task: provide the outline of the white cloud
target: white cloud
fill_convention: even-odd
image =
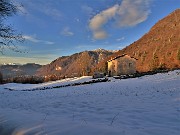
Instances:
[[[103,25],[109,21],[111,19],[113,18],[111,17],[114,17],[116,12],[118,8],[118,5],[116,5],[112,7],[103,11],[95,16],[91,19],[89,25],[90,29],[94,31],[95,33],[93,34],[96,34],[96,32],[103,31],[101,29]]]
[[[74,34],[75,33],[71,32],[69,27],[65,27],[61,32],[61,35],[68,36],[73,36]]]
[[[28,16],[31,17],[33,16],[34,19],[36,16],[36,14],[33,14],[32,10],[33,11],[39,12],[55,20],[61,20],[61,19],[63,15],[61,11],[57,8],[56,7],[55,2],[50,1],[50,0],[43,1],[39,0],[41,1],[35,0],[37,1],[27,1],[22,4],[27,7],[19,7],[23,10],[21,11],[25,11],[25,13],[28,13]]]
[[[119,27],[129,27],[134,26],[146,20],[150,12],[149,8],[150,2],[152,0],[135,0],[137,1],[131,0],[123,0],[120,5],[118,4],[115,5],[107,9],[102,11],[91,19],[89,23],[89,27],[92,31],[93,33],[93,37],[96,39],[103,39],[102,36],[97,36],[95,35],[99,35],[107,35],[103,37],[106,38],[108,34],[106,32],[103,28],[104,25],[111,21]]]
[[[40,41],[35,38],[31,36],[25,35],[22,37],[26,40],[28,40],[32,42],[37,43]]]
[[[50,45],[54,44],[54,42],[48,41],[43,41],[44,43]]]
[[[116,41],[121,41],[125,39],[125,37],[121,37],[121,38],[116,39]]]
[[[123,0],[122,4],[120,5],[118,10],[117,15],[116,21],[117,25],[121,27],[134,26],[146,20],[150,12],[150,11],[149,7],[150,3],[151,0],[138,0],[134,1],[130,0]]]
[[[41,7],[44,9],[40,11],[42,12],[48,16],[49,16],[56,20],[61,18],[62,17],[62,13],[57,9],[53,7]]]
[[[35,43],[42,43],[50,45],[54,44],[54,42],[42,40],[40,40],[34,37],[34,36],[25,35],[22,37],[26,40],[28,40]]]
[[[84,4],[81,8],[84,13],[86,13],[86,15],[91,16],[94,14],[93,8],[89,6],[85,5]]]
[[[93,37],[96,39],[103,39],[107,37],[107,33],[103,30],[96,30],[94,33]]]

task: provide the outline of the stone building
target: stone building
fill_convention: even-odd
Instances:
[[[136,60],[138,60],[134,58],[129,56],[130,55],[124,54],[119,56],[118,56],[114,58],[111,58],[108,62],[107,60],[108,64],[108,75],[111,76],[125,75],[130,74],[134,74],[136,71]]]

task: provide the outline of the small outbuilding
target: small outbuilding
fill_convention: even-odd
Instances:
[[[130,56],[126,54],[124,54],[119,56],[118,56],[114,58],[111,58],[108,62],[107,60],[108,64],[108,75],[110,76],[114,76],[125,75],[132,74],[136,73],[136,61],[137,59]]]

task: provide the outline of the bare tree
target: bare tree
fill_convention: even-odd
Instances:
[[[0,0],[0,52],[3,53],[3,50],[8,48],[9,49],[10,49],[16,52],[20,52],[20,51],[15,44],[15,42],[22,42],[24,40],[21,34],[17,34],[15,30],[11,27],[13,26],[7,25],[5,24],[5,20],[9,17],[15,15],[18,11],[19,10],[18,6],[14,4],[11,0]]]

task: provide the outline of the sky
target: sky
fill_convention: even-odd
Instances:
[[[18,63],[22,64],[29,63],[47,64],[61,56],[65,56],[87,50],[94,50],[100,48],[108,50],[119,50],[129,45],[140,38],[149,31],[151,27],[161,19],[180,7],[180,0],[12,0],[17,5],[21,5],[23,6],[18,6],[20,10],[18,14],[5,20],[7,24],[11,24],[16,31],[22,34],[25,40],[23,43],[14,43],[22,53],[19,53],[6,49],[3,54],[0,54],[0,63]]]

